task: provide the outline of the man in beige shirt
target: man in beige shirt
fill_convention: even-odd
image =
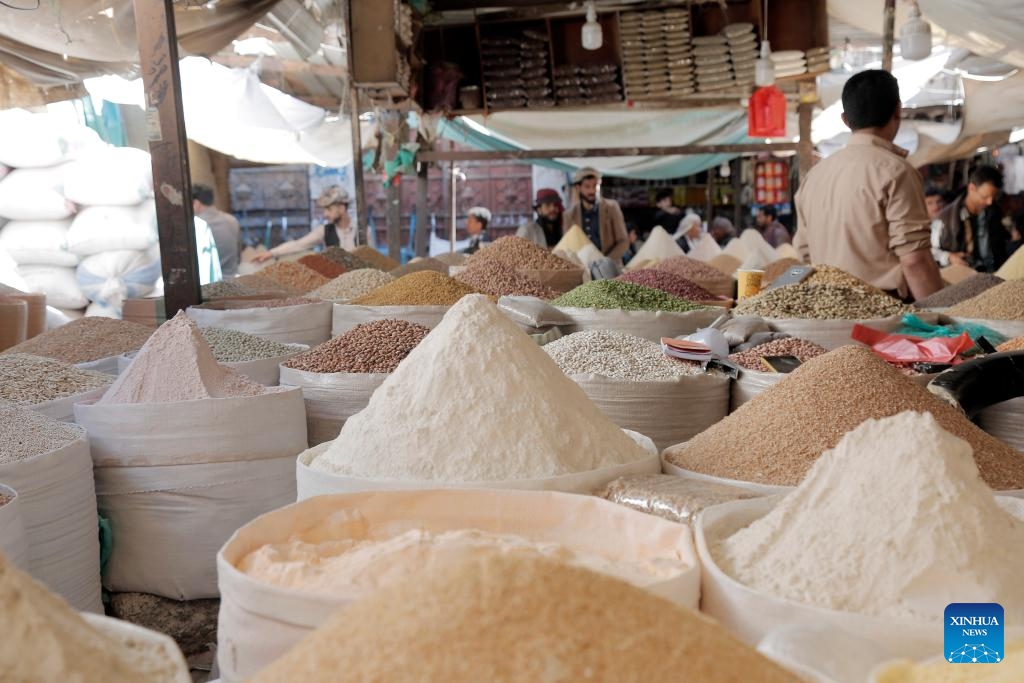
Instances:
[[[854,131],[847,146],[816,165],[801,184],[796,200],[799,227],[794,238],[794,246],[805,261],[830,265],[843,269],[877,287],[903,298],[922,299],[942,288],[943,282],[931,253],[930,226],[920,174],[905,158],[908,152],[892,144],[900,125],[901,105],[897,81],[889,72],[869,70],[854,75],[846,84],[842,92],[843,120]]]

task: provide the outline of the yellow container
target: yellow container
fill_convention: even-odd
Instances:
[[[736,272],[738,282],[737,293],[737,299],[743,299],[757,295],[761,290],[765,270],[753,269],[741,269]]]

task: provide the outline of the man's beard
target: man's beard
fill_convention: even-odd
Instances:
[[[561,225],[561,216],[557,216],[554,218],[549,218],[538,214],[537,222],[542,228],[549,229],[553,228]]]

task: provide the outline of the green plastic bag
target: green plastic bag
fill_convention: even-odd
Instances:
[[[947,325],[934,325],[927,323],[915,315],[907,313],[902,316],[902,326],[894,333],[923,338],[948,337],[956,337],[965,332],[977,343],[978,338],[983,337],[994,346],[1001,344],[1007,340],[1005,336],[983,325],[977,324],[962,324],[954,323]]]

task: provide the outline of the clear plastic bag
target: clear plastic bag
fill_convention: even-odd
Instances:
[[[758,497],[752,490],[663,474],[625,476],[612,481],[594,495],[628,507],[672,521],[691,525],[699,512],[708,507],[729,501]]]

